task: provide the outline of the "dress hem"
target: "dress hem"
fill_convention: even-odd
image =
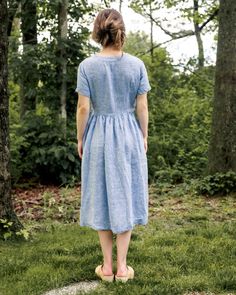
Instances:
[[[121,230],[112,230],[112,228],[110,227],[104,228],[104,226],[98,226],[87,223],[80,223],[80,226],[83,227],[89,227],[95,230],[111,230],[114,234],[118,234],[129,230],[133,230],[136,225],[147,225],[148,221],[149,220],[144,220],[146,221],[137,221],[132,224],[134,225],[131,225]]]

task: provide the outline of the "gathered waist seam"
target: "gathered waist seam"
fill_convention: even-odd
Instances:
[[[106,112],[101,112],[93,110],[91,112],[92,114],[97,115],[101,115],[114,116],[122,114],[131,113],[135,112],[135,108],[130,108],[122,111],[118,111],[110,113]]]

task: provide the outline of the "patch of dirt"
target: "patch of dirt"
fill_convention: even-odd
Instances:
[[[17,215],[18,216],[23,219],[34,220],[40,220],[44,218],[43,211],[45,206],[50,207],[50,206],[54,204],[49,202],[51,201],[60,206],[60,204],[71,204],[75,201],[77,202],[80,197],[81,187],[79,186],[73,189],[70,189],[70,193],[68,195],[64,196],[60,187],[56,186],[42,185],[35,186],[37,187],[27,189],[23,188],[16,188],[12,189],[12,197],[14,209]],[[47,204],[45,205],[45,200],[44,198],[46,194],[48,194],[47,199]]]

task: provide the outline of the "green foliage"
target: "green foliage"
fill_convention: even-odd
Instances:
[[[209,195],[213,196],[214,195],[223,195],[228,194],[231,192],[236,192],[236,173],[232,171],[229,171],[225,173],[218,173],[220,172],[210,175],[208,175],[201,179],[196,186],[196,190],[198,194]]]
[[[41,106],[37,112],[38,113],[28,111],[21,124],[13,125],[11,129],[11,143],[12,168],[13,182],[16,184],[26,178],[32,178],[43,183],[69,184],[74,185],[80,174],[80,164],[79,157],[77,153],[76,130],[76,126],[68,126],[66,140],[63,135],[63,120],[59,118],[57,114]]]
[[[168,67],[165,73],[159,73],[154,76],[152,71],[155,67],[155,63],[149,67],[149,63],[146,62],[152,83],[154,86],[148,96],[149,104],[149,149],[148,153],[149,167],[149,176],[151,181],[159,181],[164,180],[164,182],[178,183],[189,178],[196,178],[202,175],[206,169],[208,144],[210,136],[210,128],[212,108],[213,76],[214,72],[212,68],[206,68],[195,71],[191,67],[191,71],[179,72]],[[159,82],[155,82],[155,77],[158,77]]]
[[[80,198],[76,197],[73,197],[72,191],[66,186],[67,187],[61,189],[59,195],[59,197],[49,191],[47,191],[42,194],[43,204],[41,207],[43,211],[43,218],[48,219],[54,220],[58,220],[62,221],[66,223],[69,223],[73,221],[76,221],[78,217],[78,213],[80,205]]]
[[[126,36],[125,42],[123,48],[124,52],[129,52],[135,55],[137,55],[140,53],[140,49],[141,47],[143,52],[144,52],[149,50],[151,45],[150,43],[149,36],[144,32],[142,31],[137,33],[135,32],[129,32]]]
[[[0,227],[3,231],[2,235],[1,236],[5,241],[10,239],[12,237],[18,236],[22,236],[24,240],[28,240],[29,238],[29,233],[27,229],[22,229],[18,231],[16,231],[12,230],[12,228],[13,222],[8,220],[5,218],[1,218],[0,221]]]
[[[20,105],[21,96],[36,98],[37,103],[42,102],[50,108],[60,113],[60,97],[61,81],[60,68],[62,58],[60,54],[60,48],[65,48],[65,56],[67,63],[67,71],[66,75],[67,89],[67,97],[72,99],[67,99],[67,111],[69,120],[74,116],[76,107],[77,97],[74,91],[76,87],[77,68],[79,64],[88,54],[94,47],[89,45],[88,38],[90,33],[88,26],[93,16],[93,4],[89,5],[86,1],[82,2],[75,0],[69,1],[68,14],[68,36],[66,41],[60,39],[60,35],[58,31],[58,21],[57,17],[58,11],[58,6],[61,1],[43,1],[37,3],[38,31],[38,35],[44,36],[41,40],[38,37],[38,43],[34,45],[29,45],[25,46],[23,51],[18,48],[21,44],[19,41],[20,33],[17,26],[13,28],[13,33],[10,39],[9,60],[9,75],[10,79],[19,85],[23,82],[27,80],[27,87],[22,94],[18,93],[18,109]],[[50,31],[50,37],[44,33]],[[21,13],[18,13],[18,17],[21,17]]]

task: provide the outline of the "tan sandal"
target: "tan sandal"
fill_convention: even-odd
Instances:
[[[99,277],[103,280],[105,281],[112,282],[114,281],[114,274],[112,275],[104,275],[102,271],[103,263],[102,265],[98,265],[95,270],[95,272],[97,275]]]
[[[134,269],[130,266],[127,265],[127,275],[125,276],[119,276],[115,275],[115,280],[118,281],[126,282],[130,279],[133,279],[134,277]]]

